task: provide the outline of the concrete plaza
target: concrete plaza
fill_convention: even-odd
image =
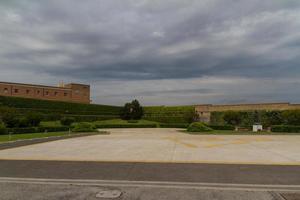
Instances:
[[[3,150],[0,151],[0,159],[23,160],[54,160],[77,161],[105,161],[128,162],[152,162],[175,163],[212,163],[245,164],[268,164],[291,165],[300,165],[300,136],[290,135],[197,135],[190,135],[179,129],[161,129],[157,128],[151,129],[105,129],[111,133],[110,135],[98,135],[68,139],[32,145]]]

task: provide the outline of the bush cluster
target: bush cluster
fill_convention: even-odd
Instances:
[[[212,112],[211,115],[211,124],[222,125],[245,126],[251,126],[256,123],[260,123],[265,127],[269,127],[275,125],[291,125],[295,126],[300,125],[300,110],[288,110],[284,111],[236,111],[216,112]]]
[[[21,115],[16,109],[7,107],[0,107],[0,117],[1,121],[5,124],[6,127],[10,128],[14,128],[19,127],[19,128],[26,127],[31,127],[38,126],[43,118],[41,114],[32,112],[25,113],[24,115]]]
[[[7,133],[6,132],[6,128],[5,124],[1,121],[0,122],[0,135],[3,134]]]
[[[281,132],[296,133],[300,133],[300,126],[284,125],[278,125],[276,126],[272,126],[271,129],[272,132]]]
[[[187,131],[190,132],[207,132],[212,131],[214,130],[205,124],[201,122],[195,122],[193,123],[192,123],[188,126]]]

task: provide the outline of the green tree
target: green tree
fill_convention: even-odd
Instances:
[[[300,110],[287,110],[282,113],[282,116],[284,120],[285,124],[290,125],[300,125]]]
[[[231,111],[226,111],[224,114],[224,121],[228,124],[235,126],[239,125],[240,124],[242,120],[241,116],[239,112]]]
[[[120,115],[122,119],[126,120],[130,120],[132,119],[136,120],[141,119],[144,113],[142,106],[141,106],[137,100],[134,100],[130,103],[126,103],[122,109],[121,110],[121,115]]]
[[[0,135],[3,134],[7,133],[6,132],[6,128],[5,124],[1,121],[0,122]]]
[[[3,121],[6,126],[6,127],[10,128],[14,127],[18,127],[18,121],[19,123],[18,115],[17,111],[15,109],[7,107],[0,107],[0,115],[1,121]]]
[[[24,116],[27,118],[29,126],[38,126],[42,120],[43,118],[41,114],[33,112],[29,112],[31,113],[28,113]]]
[[[283,124],[283,120],[282,116],[281,111],[266,111],[265,113],[264,111],[262,118],[262,122],[264,126],[269,127],[273,125],[279,125]]]

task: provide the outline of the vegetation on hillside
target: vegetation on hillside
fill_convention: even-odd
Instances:
[[[193,122],[195,115],[195,107],[193,106],[153,106],[151,107],[144,107],[144,114],[143,119],[160,122],[167,123],[189,123]]]

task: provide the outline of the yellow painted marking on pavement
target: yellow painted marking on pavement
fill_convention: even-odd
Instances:
[[[166,137],[163,139],[167,139],[172,141],[178,144],[180,144],[187,147],[192,148],[197,148],[198,146],[193,144],[184,142],[175,137]]]

